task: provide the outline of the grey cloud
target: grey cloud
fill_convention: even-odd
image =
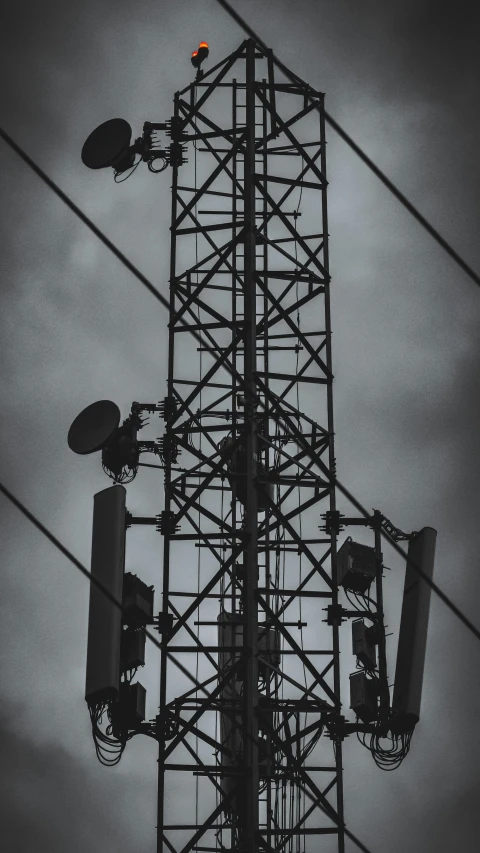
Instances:
[[[112,823],[109,799],[115,792],[120,801],[124,793],[122,785],[110,785],[109,794],[94,783],[93,773],[89,773],[82,762],[53,741],[49,743],[39,743],[18,733],[4,710],[0,724],[0,752],[2,759],[0,774],[1,805],[0,814],[3,853],[32,853],[38,851],[83,853],[87,850],[93,853],[112,853],[130,849],[135,839],[120,813]],[[19,708],[9,708],[10,713],[18,717]]]

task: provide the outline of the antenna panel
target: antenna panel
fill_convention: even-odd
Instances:
[[[405,579],[392,707],[394,712],[393,727],[399,731],[411,731],[419,720],[429,615],[431,590],[414,569],[412,564],[418,567],[430,580],[433,574],[435,550],[437,532],[433,528],[425,527],[409,541],[407,565]]]
[[[90,706],[118,696],[120,674],[120,653],[122,626],[122,610],[113,603],[95,584],[91,582],[90,593],[86,685],[85,697]],[[101,584],[115,600],[122,604],[123,580],[125,564],[126,511],[126,490],[121,486],[114,486],[97,493],[94,497],[91,570],[92,578]]]

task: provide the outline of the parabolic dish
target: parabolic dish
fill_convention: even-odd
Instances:
[[[89,136],[83,146],[81,156],[84,165],[92,169],[98,169],[113,166],[119,161],[129,148],[132,134],[132,130],[127,120],[116,118],[107,121],[96,128]]]
[[[71,450],[79,455],[86,455],[102,449],[120,423],[120,410],[114,402],[107,400],[102,400],[94,403],[87,407],[75,418],[68,432],[68,444]]]

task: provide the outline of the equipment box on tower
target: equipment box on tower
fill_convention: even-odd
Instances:
[[[347,590],[358,593],[365,593],[368,589],[375,578],[376,573],[375,549],[352,541],[351,538],[347,538],[339,550],[337,556],[337,581],[339,586],[343,586]]]

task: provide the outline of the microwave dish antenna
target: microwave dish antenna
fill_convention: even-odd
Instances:
[[[68,434],[68,446],[74,452],[80,455],[87,455],[102,449],[107,443],[119,425],[120,419],[120,410],[114,402],[107,400],[101,400],[90,405],[77,416],[71,425]]]
[[[132,128],[126,120],[119,118],[113,118],[100,125],[89,135],[82,148],[81,156],[83,164],[91,169],[98,169],[112,167],[118,172],[124,171],[133,165],[134,154],[130,146],[132,134]]]

